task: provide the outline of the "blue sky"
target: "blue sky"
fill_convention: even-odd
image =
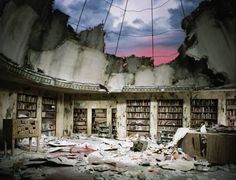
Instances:
[[[172,60],[178,55],[177,50],[183,41],[186,33],[181,28],[181,21],[183,17],[183,13],[180,4],[180,0],[153,0],[154,26],[154,62],[156,65],[168,62]],[[152,40],[151,36],[152,32],[151,17],[151,0],[128,0],[127,10],[124,21],[120,40],[116,56],[128,56],[134,54],[138,56],[145,56],[152,57]],[[117,42],[125,7],[126,0],[113,0],[113,6],[112,6],[104,28],[106,32],[105,41],[106,43],[105,52],[112,54],[115,53]],[[87,0],[85,8],[80,21],[78,31],[85,30],[86,28],[93,27],[101,23],[104,23],[111,1],[112,0]],[[85,0],[55,0],[55,8],[60,10],[71,17],[69,20],[70,25],[75,28],[81,13],[82,8]],[[198,5],[203,0],[182,0],[186,15],[189,15]]]

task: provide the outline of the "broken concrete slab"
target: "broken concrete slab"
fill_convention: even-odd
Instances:
[[[79,147],[75,146],[74,146],[70,149],[70,153],[91,153],[97,150],[90,148],[87,147],[87,146],[84,148]]]
[[[41,165],[49,161],[45,158],[39,158],[37,159],[32,159],[24,163],[25,166],[34,166]]]
[[[189,128],[178,128],[175,134],[174,135],[172,142],[168,143],[167,147],[168,145],[168,147],[171,146],[177,145],[177,144],[179,141],[180,140],[185,137],[185,135],[189,132]]]
[[[174,170],[185,171],[189,171],[193,169],[194,169],[194,162],[192,161],[187,161],[180,159],[176,160],[168,160],[160,162],[158,162],[158,165],[163,168],[166,169]]]
[[[57,147],[55,148],[49,148],[47,149],[47,153],[51,153],[55,152],[60,151],[64,148],[60,147]]]
[[[76,143],[65,141],[55,141],[53,142],[49,142],[48,145],[56,147],[72,146],[75,146],[76,144]]]
[[[72,166],[76,166],[75,165],[77,162],[77,160],[67,159],[69,158],[63,157],[57,157],[59,158],[47,159],[49,162],[52,162],[58,165]]]
[[[103,165],[93,166],[93,168],[95,171],[102,172],[110,170],[112,167],[108,165],[104,164]]]

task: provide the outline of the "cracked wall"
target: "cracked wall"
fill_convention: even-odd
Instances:
[[[16,106],[17,94],[13,92],[6,90],[1,90],[0,93],[0,145],[0,150],[3,144],[2,130],[3,128],[3,119],[8,119],[15,118],[16,116]]]
[[[102,25],[86,30],[76,34],[71,27],[66,25],[68,16],[57,10],[51,12],[53,1],[41,1],[37,7],[37,2],[26,0],[21,2],[17,0],[12,0],[4,6],[0,20],[1,27],[0,32],[0,53],[19,65],[53,77],[62,79],[66,81],[72,81],[82,83],[101,84],[107,87],[109,91],[118,92],[122,91],[124,86],[144,86],[148,87],[167,86],[192,86],[196,87],[203,86],[220,86],[231,83],[235,83],[235,35],[233,35],[236,27],[232,24],[235,20],[235,13],[231,13],[231,9],[228,5],[222,6],[224,10],[220,10],[219,6],[222,0],[217,0],[202,3],[199,8],[183,21],[183,27],[186,31],[187,36],[184,43],[180,46],[180,56],[174,61],[168,64],[154,67],[152,59],[144,57],[140,58],[133,56],[122,58],[104,53],[104,37],[105,33],[102,29]]]
[[[214,0],[212,1],[208,1],[202,2],[198,8],[189,16],[184,19],[182,25],[187,32],[187,36],[185,42],[182,47],[182,53],[188,56],[193,58],[197,61],[203,59],[207,59],[207,64],[209,69],[213,70],[214,73],[221,73],[228,79],[230,83],[236,83],[236,71],[235,73],[236,63],[235,51],[236,47],[235,44],[236,40],[235,35],[235,22],[236,14],[234,8],[236,4],[233,0],[226,1],[220,0]]]

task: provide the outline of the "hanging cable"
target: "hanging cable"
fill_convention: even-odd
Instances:
[[[103,24],[103,31],[105,26],[105,25],[109,15],[113,2],[113,0],[111,0],[111,1],[107,14]]]
[[[185,12],[182,0],[180,0],[182,10],[183,14],[184,18],[185,16]]]
[[[155,34],[153,34],[154,37],[158,36],[172,32],[176,31],[179,32],[184,33],[186,32],[181,29],[168,29],[168,30]],[[149,37],[153,35],[149,34],[120,34],[120,36],[127,37]],[[106,31],[106,34],[112,34],[119,35],[119,33],[114,31]],[[92,29],[92,27],[81,25],[78,26],[81,27],[84,29]],[[68,24],[77,25],[77,23],[72,22],[68,22],[70,23]]]
[[[139,12],[148,11],[149,10],[150,12],[151,8],[146,8],[144,9],[139,10],[135,10],[129,9],[131,10],[126,10],[126,12]],[[159,6],[153,8],[153,10],[161,8],[163,6],[169,2],[171,0],[168,0]],[[125,11],[125,9],[115,4],[112,5],[112,6],[117,8],[123,11]],[[102,0],[104,1],[109,4],[111,3],[106,0]]]
[[[115,4],[112,4],[112,6],[117,8],[123,11],[125,10],[121,7]],[[111,4],[109,1],[105,0],[102,0],[109,4]]]
[[[152,57],[154,60],[154,23],[153,10],[153,0],[151,0],[151,15],[152,29]]]
[[[123,26],[124,18],[125,20],[126,11],[128,3],[128,0],[126,0],[126,3],[124,12],[122,21],[120,30],[117,43],[115,51],[115,56],[117,53],[117,52],[119,44],[120,39]]]
[[[127,12],[140,12],[146,11],[150,10],[148,11],[159,9],[160,8],[169,2],[171,0],[167,0],[167,1],[160,5],[152,8],[147,8],[139,10],[127,10]]]
[[[85,6],[87,2],[87,0],[85,0],[85,1],[82,8],[78,22],[76,28],[76,33],[78,30],[79,24],[84,10]]]

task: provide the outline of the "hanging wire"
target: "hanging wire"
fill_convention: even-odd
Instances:
[[[122,21],[120,30],[117,43],[115,53],[116,56],[118,48],[120,39],[123,26],[124,18],[125,20],[126,11],[128,3],[128,0],[126,0],[125,11],[124,12]]]
[[[154,37],[158,36],[172,32],[178,31],[176,32],[186,33],[181,29],[171,29],[155,34],[153,34]],[[149,34],[120,34],[120,36],[127,37],[150,37],[153,35]],[[119,35],[119,32],[112,31],[108,31],[107,29],[106,34],[112,34]],[[85,29],[91,29],[92,27],[81,25],[78,26],[81,27]],[[68,22],[70,23],[68,24],[77,25],[77,23],[72,22]]]
[[[82,15],[86,4],[87,2],[87,0],[85,0],[85,1],[82,8],[78,22],[76,28],[76,33],[78,30],[79,24],[81,20]]]
[[[184,18],[185,16],[185,12],[182,0],[180,0],[182,10],[183,14]]]
[[[152,58],[154,58],[154,24],[153,11],[153,0],[151,0],[151,15],[152,29]]]
[[[111,0],[111,2],[106,16],[105,21],[104,19],[103,29],[104,31],[105,25],[107,20],[112,6],[113,2],[113,0]]]
[[[137,10],[133,10],[129,9],[131,10],[126,10],[126,12],[139,12],[148,11],[152,10],[152,8],[144,8],[146,9]],[[167,0],[167,1],[160,5],[161,6],[154,7],[153,10],[159,9],[160,8],[169,2],[171,0]],[[125,9],[115,4],[114,4],[111,6],[118,8],[123,11],[125,11]],[[109,1],[105,0],[102,0],[109,4],[111,4]]]
[[[171,0],[168,0],[159,6],[155,7],[153,7],[153,0],[151,0],[151,8],[148,8],[140,10],[127,10],[128,0],[126,2],[125,9],[122,8],[117,5],[113,4],[113,0],[110,1],[112,2],[108,2],[107,0],[103,0],[108,3],[109,3],[110,6],[105,19],[103,29],[107,20],[112,6],[120,9],[124,11],[121,26],[119,33],[117,32],[112,31],[108,31],[106,32],[107,34],[111,33],[117,35],[118,35],[118,39],[115,51],[115,55],[116,55],[118,50],[120,38],[121,36],[138,37],[152,37],[152,58],[157,57],[171,57],[178,54],[178,52],[172,54],[160,56],[161,55],[155,56],[154,47],[154,36],[159,36],[163,34],[170,33],[168,32],[174,31],[185,32],[181,29],[170,29],[160,33],[156,34],[154,34],[154,25],[153,10],[160,8],[169,2]],[[148,11],[146,10],[151,10],[152,20],[152,33],[151,35],[147,34],[146,35],[130,34],[122,34],[123,25],[126,13],[129,12],[137,12]],[[80,16],[77,25],[76,23],[70,22],[70,24],[72,24],[76,25],[76,33],[78,29],[78,27],[82,27],[86,29],[91,29],[91,27],[80,25],[80,23],[85,6],[87,2],[87,0],[85,0]],[[180,0],[182,11],[182,12],[185,17],[185,12],[182,0]]]
[[[112,4],[112,6],[117,8],[123,11],[126,10],[121,7],[115,4]],[[111,4],[109,1],[105,0],[102,0],[109,4]]]

